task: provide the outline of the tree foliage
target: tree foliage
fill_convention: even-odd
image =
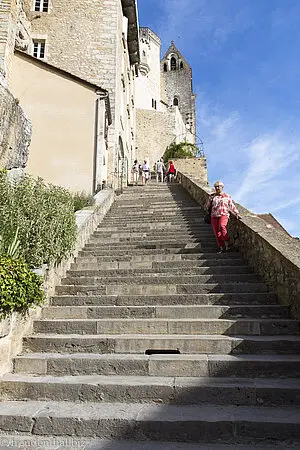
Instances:
[[[191,158],[195,157],[197,152],[197,146],[191,143],[184,141],[177,144],[174,142],[167,147],[164,154],[163,158],[166,163],[170,160],[174,159],[178,159]]]

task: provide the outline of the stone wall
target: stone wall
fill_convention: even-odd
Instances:
[[[9,169],[14,168],[25,167],[28,159],[28,149],[31,138],[31,123],[19,105],[18,100],[15,99],[6,87],[0,83],[0,168],[5,168]]]
[[[184,173],[186,175],[198,180],[206,185],[208,185],[207,171],[207,167],[206,158],[202,157],[198,158],[194,158],[176,159],[173,160],[177,171]]]
[[[63,261],[56,267],[52,266],[44,273],[44,285],[47,299],[46,304],[49,302],[50,297],[54,295],[56,285],[60,284],[61,279],[65,277],[66,273],[74,259],[87,242],[92,234],[104,217],[114,201],[114,194],[112,190],[103,190],[95,196],[96,206],[90,210],[84,210],[76,212],[76,220],[78,231],[76,246],[73,257]],[[22,351],[22,345],[23,337],[31,333],[33,326],[33,321],[39,318],[41,313],[41,307],[30,310],[28,316],[23,317],[19,314],[14,313],[7,319],[0,321],[0,376],[12,370],[12,362],[14,357]]]
[[[140,162],[146,158],[149,162],[151,166],[160,158],[163,156],[167,146],[173,142],[176,136],[176,119],[175,114],[173,114],[168,110],[165,112],[161,112],[153,110],[146,110],[138,109],[136,112],[137,136],[137,157]]]
[[[282,231],[271,228],[265,221],[242,206],[237,203],[242,219],[238,220],[233,217],[230,220],[228,228],[231,242],[241,253],[249,265],[256,273],[260,274],[270,290],[277,293],[281,304],[290,306],[291,314],[296,318],[300,319],[300,243]],[[204,204],[211,189],[206,185],[182,173],[178,173],[178,181],[190,194],[194,199],[202,205]]]
[[[30,24],[22,7],[22,0],[0,0],[0,71],[6,79],[7,84],[10,85],[10,82],[12,63],[15,47],[21,50],[27,50],[27,49],[31,42],[30,33]]]

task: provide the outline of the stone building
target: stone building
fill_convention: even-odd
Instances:
[[[76,7],[70,7],[69,0],[57,0],[52,2],[47,0],[23,0],[24,8],[32,27],[32,42],[29,51],[33,56],[44,60],[53,65],[90,83],[100,86],[109,92],[112,118],[112,124],[109,129],[108,136],[108,160],[103,159],[103,166],[106,166],[107,179],[101,180],[110,183],[116,188],[121,188],[123,180],[127,178],[128,164],[135,156],[135,120],[134,97],[134,82],[136,74],[136,65],[139,61],[139,50],[136,0],[88,0],[76,3]]]
[[[75,76],[44,61],[22,52],[16,52],[13,61],[11,80],[11,89],[20,100],[25,111],[32,121],[32,137],[26,170],[36,177],[41,177],[47,182],[65,187],[75,192],[80,191],[91,193],[97,191],[100,180],[107,177],[102,161],[108,159],[107,141],[108,127],[111,121],[108,93],[100,87]]]
[[[138,160],[148,159],[151,165],[164,154],[166,147],[173,142],[180,142],[186,139],[188,142],[195,143],[195,96],[192,91],[192,70],[180,53],[175,47],[173,43],[161,61],[160,57],[161,49],[161,40],[150,28],[140,28],[140,50],[141,60],[136,81],[137,149]],[[176,70],[173,70],[175,66],[172,58],[176,59]]]
[[[161,61],[162,85],[164,91],[163,93],[169,105],[178,106],[184,122],[187,128],[191,133],[191,142],[195,143],[196,129],[196,122],[195,101],[196,97],[193,92],[192,79],[192,70],[188,63],[176,47],[173,41]]]

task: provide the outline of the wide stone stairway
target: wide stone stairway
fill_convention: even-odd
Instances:
[[[300,349],[299,322],[290,318],[288,307],[280,306],[275,294],[269,291],[260,278],[249,269],[238,252],[218,253],[211,227],[203,222],[203,211],[178,184],[158,184],[151,182],[148,186],[127,188],[116,200],[112,208],[79,256],[39,320],[35,321],[33,334],[24,339],[23,354],[14,359],[14,372],[0,379],[0,442],[14,443],[16,448],[105,449],[157,449],[209,449],[300,448]],[[0,448],[15,448],[4,443]],[[20,446],[27,439],[28,447]],[[49,436],[50,448],[44,436]]]

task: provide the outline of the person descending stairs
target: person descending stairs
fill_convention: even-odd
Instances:
[[[14,359],[14,372],[0,378],[0,448],[54,449],[58,448],[164,450],[300,448],[300,348],[299,321],[290,318],[288,307],[280,305],[275,294],[269,291],[260,278],[249,269],[238,252],[217,254],[215,240],[211,227],[203,222],[204,210],[179,186],[152,183],[143,187],[126,188],[79,255],[39,320],[35,320],[32,334],[24,338],[23,353]]]

